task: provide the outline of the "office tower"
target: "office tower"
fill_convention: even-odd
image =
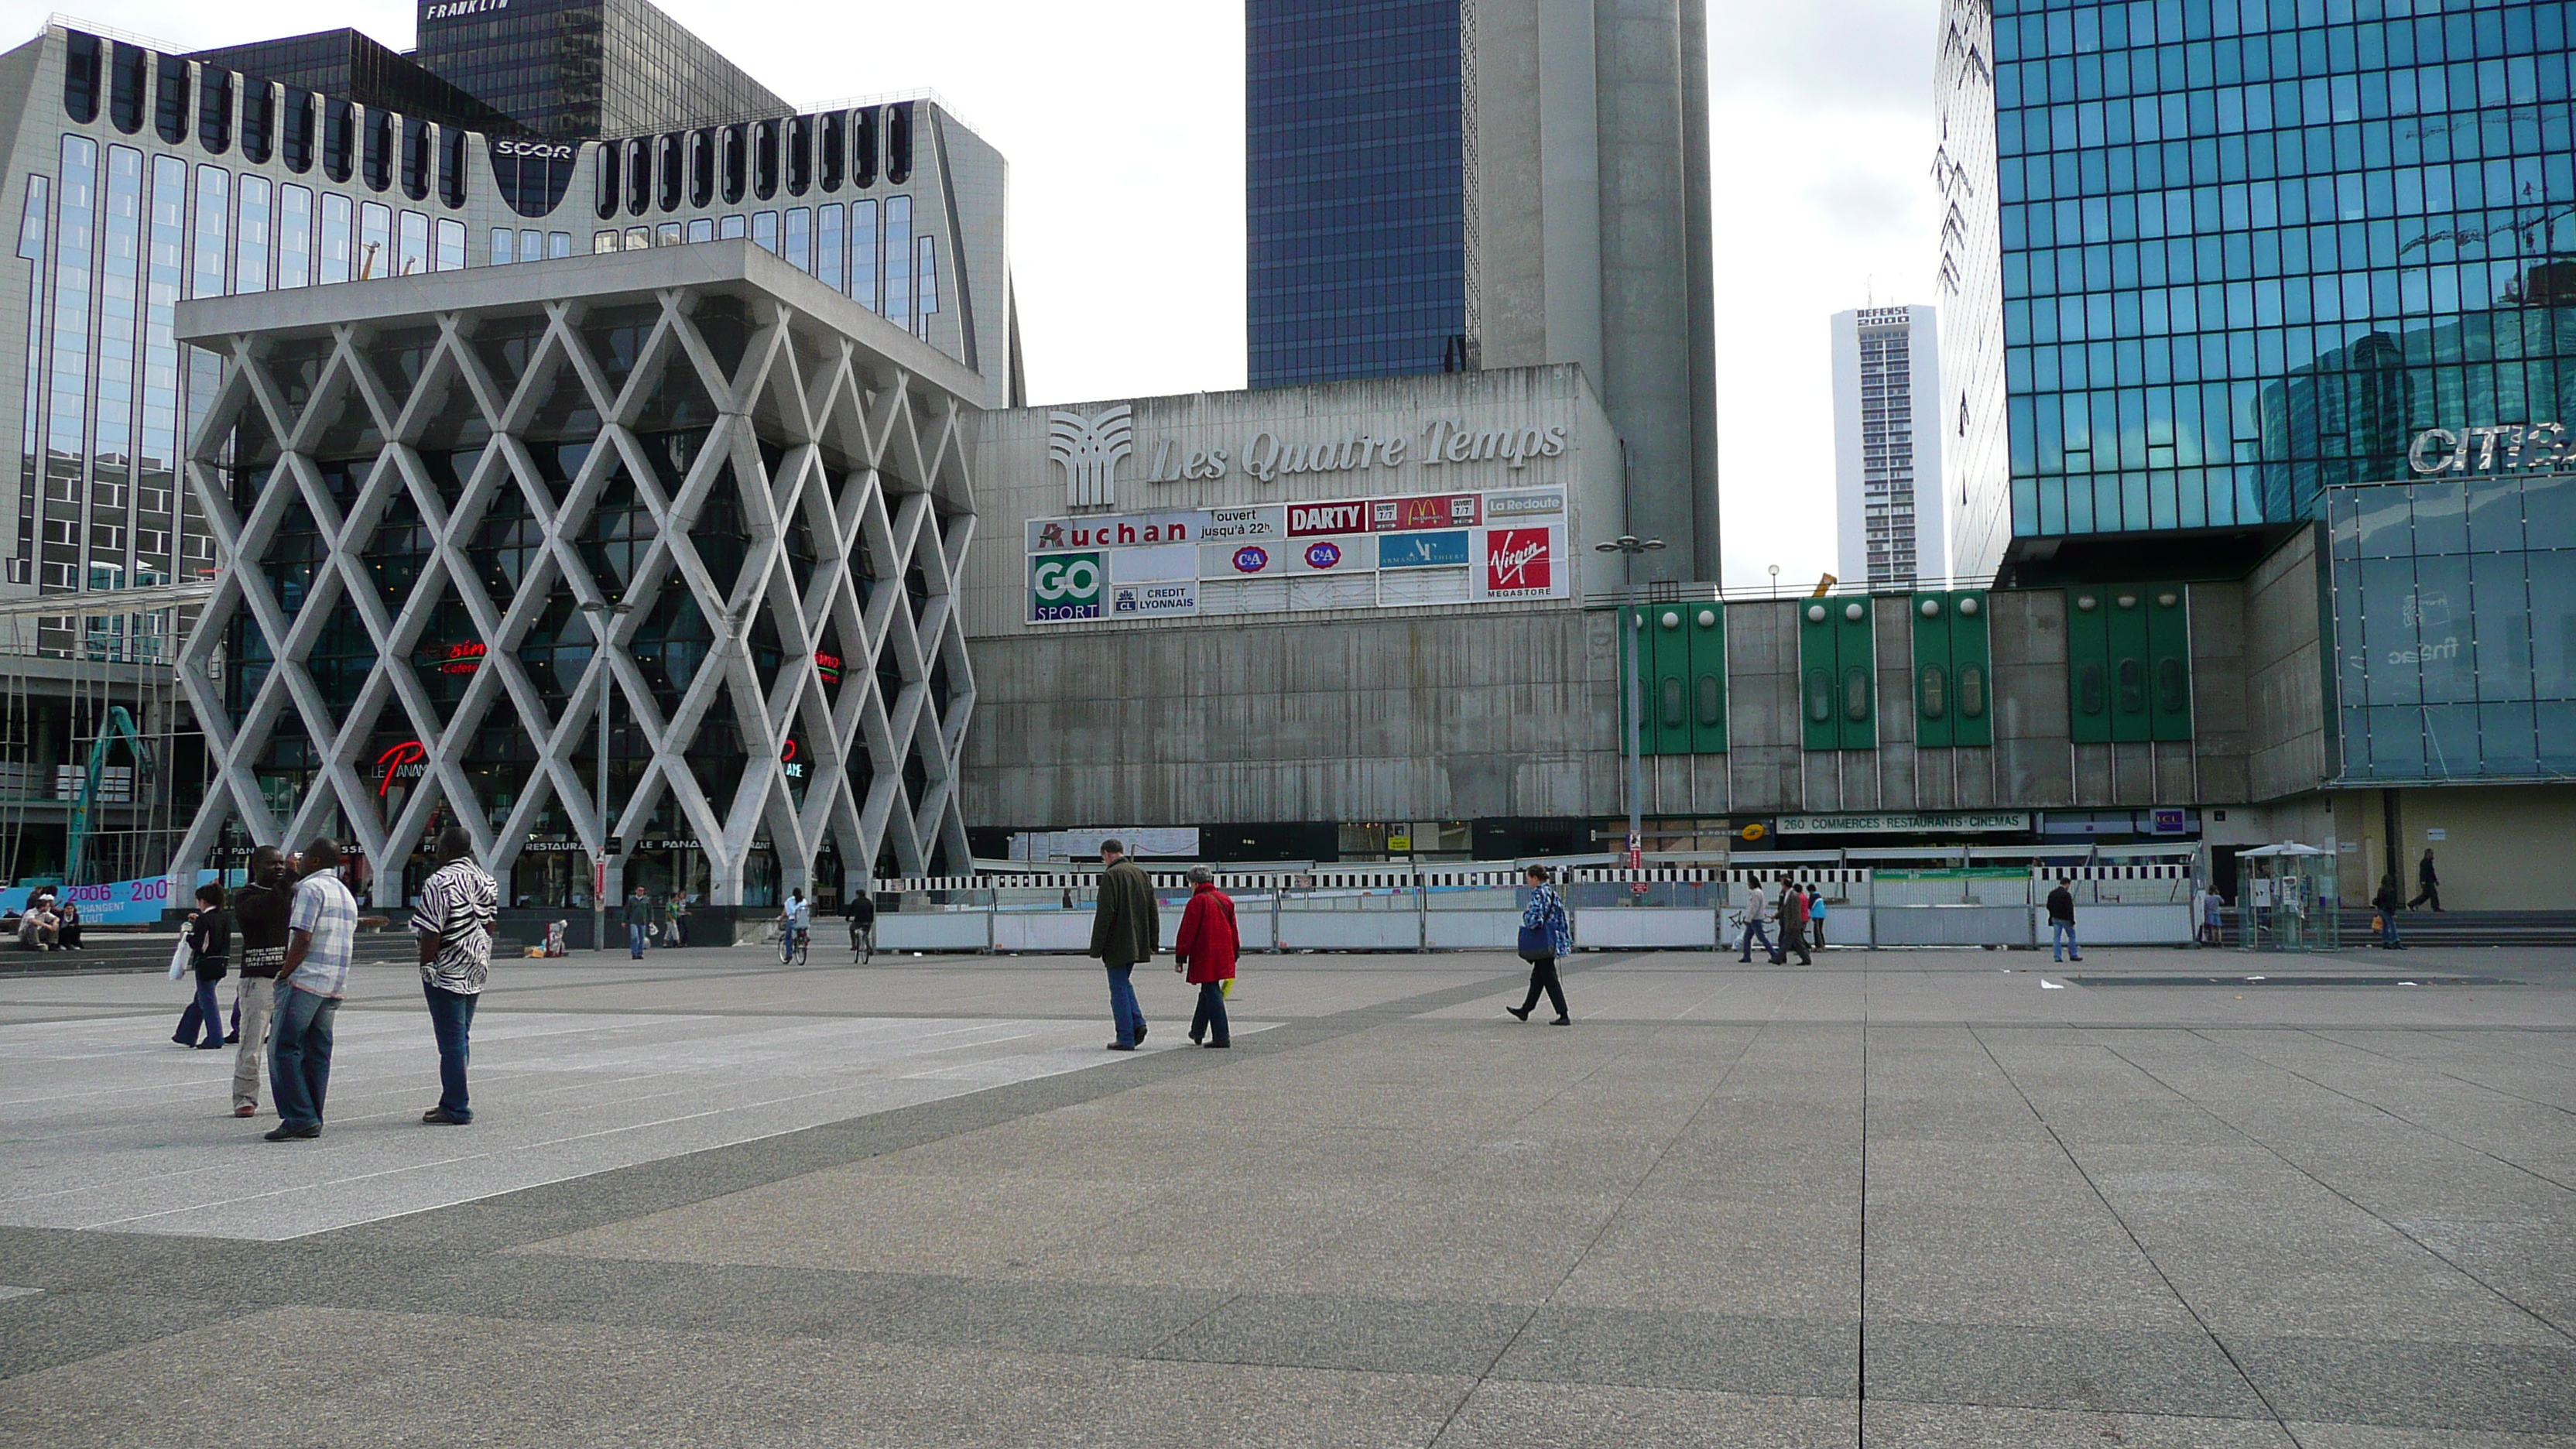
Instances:
[[[1579,362],[1600,391],[1628,458],[1627,530],[1668,542],[1640,566],[1656,578],[1717,578],[1718,520],[1703,0],[1252,0],[1247,29],[1249,376],[1255,387],[1351,378]]]
[[[2094,6],[2043,0],[1949,0],[1941,43],[1939,173],[1947,202],[1941,257],[1945,407],[1954,413],[1952,474],[1967,496],[1954,524],[1954,571],[2020,577],[2129,566],[2152,541],[2190,534],[2197,568],[2241,569],[2314,512],[2323,486],[2404,475],[2401,437],[2432,426],[2458,429],[2555,421],[2576,410],[2576,313],[2558,279],[2576,245],[2565,0],[2466,7],[2182,3]]]
[[[0,308],[23,342],[0,353],[0,404],[22,446],[8,480],[6,582],[21,593],[197,584],[215,575],[218,542],[180,474],[181,448],[218,386],[216,359],[178,346],[171,332],[176,302],[746,236],[980,374],[993,407],[1016,397],[1004,224],[1006,173],[1001,157],[931,99],[692,124],[706,86],[679,82],[603,92],[606,114],[632,117],[634,129],[594,141],[536,139],[496,116],[492,132],[457,124],[454,114],[485,101],[348,31],[224,49],[268,68],[249,71],[55,24],[0,58],[8,105],[0,184],[17,238],[14,263],[0,268]],[[62,620],[43,631],[42,648],[165,657],[168,641],[111,639]],[[317,81],[347,78],[347,94],[279,81],[278,71]]]
[[[791,112],[789,105],[646,0],[419,0],[417,62],[503,112],[535,134],[562,139],[588,139]]]
[[[1936,584],[1948,576],[1943,500],[1938,333],[1934,309],[1926,306],[1892,306],[1845,311],[1832,316],[1838,559],[1836,571],[1846,586],[1886,589],[1912,588],[1918,580]]]

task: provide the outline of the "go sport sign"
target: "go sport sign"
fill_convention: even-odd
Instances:
[[[1564,489],[1547,487],[1029,520],[1026,526],[1028,622],[1035,624],[1337,609],[1370,609],[1565,598],[1573,588]]]
[[[1032,558],[1030,572],[1030,620],[1035,623],[1101,619],[1104,570],[1100,552],[1082,552]]]

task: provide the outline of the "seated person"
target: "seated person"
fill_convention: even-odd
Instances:
[[[50,898],[40,897],[31,904],[21,919],[18,931],[19,942],[25,949],[50,951],[58,949],[58,921],[50,907]]]
[[[57,939],[62,950],[83,950],[81,917],[76,902],[65,901],[56,913]]]

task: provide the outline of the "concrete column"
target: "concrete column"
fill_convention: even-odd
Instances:
[[[1675,0],[1598,0],[1596,38],[1600,144],[1603,389],[1608,412],[1627,449],[1626,531],[1666,540],[1668,548],[1641,561],[1640,577],[1687,580],[1698,572],[1697,463],[1694,456],[1692,290],[1688,283],[1689,209],[1684,192],[1683,31]]]

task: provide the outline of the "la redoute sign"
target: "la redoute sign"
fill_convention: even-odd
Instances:
[[[1455,418],[1436,418],[1399,432],[1374,433],[1357,429],[1321,435],[1301,434],[1273,427],[1256,427],[1232,447],[1191,447],[1167,436],[1143,448],[1144,482],[1154,485],[1217,480],[1240,474],[1264,485],[1309,475],[1381,473],[1411,465],[1429,469],[1488,464],[1512,472],[1566,454],[1573,438],[1564,425],[1479,428]],[[1112,504],[1118,463],[1140,452],[1135,443],[1133,409],[1123,404],[1093,413],[1049,412],[1049,455],[1064,471],[1069,508]]]

